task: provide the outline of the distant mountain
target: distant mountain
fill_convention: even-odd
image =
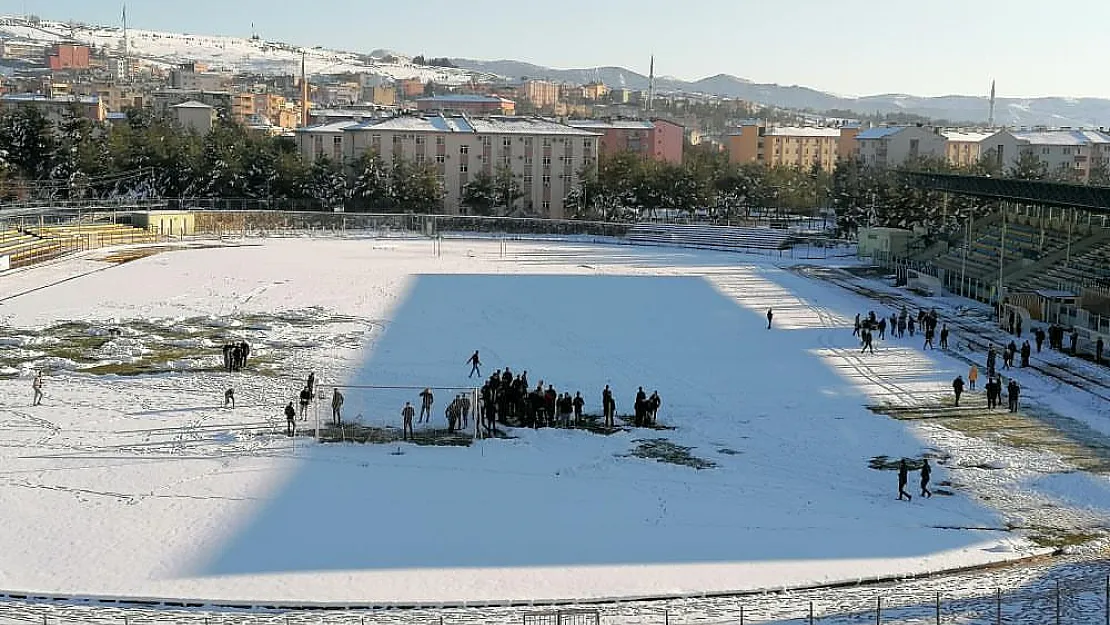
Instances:
[[[819,111],[842,109],[862,114],[906,113],[958,122],[986,124],[989,113],[989,102],[987,97],[965,96],[920,97],[900,94],[888,94],[860,97],[844,97],[801,86],[786,86],[775,84],[761,84],[726,74],[717,75],[692,82],[671,79],[656,79],[656,87],[660,92],[680,91],[743,99],[770,106]],[[1040,98],[999,98],[996,103],[995,123],[1015,126],[1074,126],[1097,127],[1110,126],[1110,100],[1099,98],[1044,97]],[[581,83],[599,80],[610,86],[642,90],[648,87],[648,77],[621,67],[604,67],[585,69],[554,69],[513,60],[483,61],[467,59],[451,59],[459,67],[514,79],[529,78]]]

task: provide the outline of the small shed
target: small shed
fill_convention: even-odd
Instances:
[[[900,257],[908,256],[911,242],[915,235],[912,230],[884,227],[875,227],[859,229],[858,246],[858,256],[863,257],[874,257],[877,251],[880,255]]]
[[[166,236],[185,236],[195,234],[196,228],[196,217],[194,213],[187,211],[146,211],[133,213],[131,219],[132,225]]]

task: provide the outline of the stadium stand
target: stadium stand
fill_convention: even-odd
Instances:
[[[748,250],[787,250],[795,239],[789,231],[779,229],[765,228],[695,225],[649,224],[639,224],[631,228],[628,233],[628,240],[633,243],[652,245],[670,245],[675,246],[743,251]]]

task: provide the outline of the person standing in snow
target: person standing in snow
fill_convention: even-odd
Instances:
[[[303,421],[307,418],[307,411],[311,398],[311,393],[307,387],[300,392],[299,396],[300,416]]]
[[[771,329],[772,325],[773,313],[773,309],[769,308],[766,314],[768,324],[767,325],[767,329]]]
[[[855,316],[854,323],[853,336],[859,336],[861,328],[860,314],[858,312]]]
[[[239,355],[240,361],[239,368],[241,369],[245,367],[250,353],[250,345],[245,341],[241,341],[238,346],[240,351]]]
[[[292,401],[290,401],[285,408],[284,411],[287,423],[287,436],[291,437],[294,436],[295,430],[295,419],[296,413]]]
[[[229,403],[231,408],[235,408],[235,402],[234,389],[230,387],[224,392],[224,406],[225,408],[229,406]]]
[[[429,388],[425,388],[420,394],[419,396],[421,400],[421,407],[417,423],[426,421],[430,423],[432,416],[432,407],[434,398],[433,394]]]
[[[879,340],[885,340],[885,334],[887,326],[887,321],[885,317],[878,320]]]
[[[656,389],[648,399],[648,413],[651,425],[656,425],[658,411],[661,405],[661,399]]]
[[[405,405],[402,410],[403,428],[403,440],[407,440],[410,438],[414,437],[413,426],[413,418],[415,414],[415,410],[411,404],[412,403],[406,401]]]
[[[481,363],[479,357],[479,352],[480,351],[476,350],[468,360],[466,364],[470,364],[472,367],[468,378],[472,377],[476,374],[481,377],[480,367]]]
[[[606,428],[614,428],[614,423],[615,401],[608,383],[603,390],[602,397],[604,422]]]
[[[973,363],[969,369],[969,376],[968,380],[970,389],[975,390],[978,377],[979,373],[978,367]]]
[[[964,389],[964,382],[961,376],[957,376],[953,381],[952,385],[953,387],[955,398],[955,406],[958,407],[960,399]]]
[[[41,372],[37,372],[32,382],[33,394],[33,401],[32,406],[39,406],[43,397],[43,378]]]
[[[940,331],[939,340],[940,348],[944,350],[948,349],[949,330],[946,324],[942,326]]]
[[[1024,368],[1029,366],[1029,362],[1031,351],[1031,347],[1028,340],[1023,342],[1020,350],[1020,354],[1021,362],[1020,366]]]
[[[1016,381],[1016,380],[1011,379],[1007,387],[1007,395],[1009,412],[1016,413],[1018,409],[1020,391],[1020,387]]]
[[[307,378],[305,387],[308,392],[310,399],[314,398],[315,394],[315,372],[310,372]]]
[[[931,478],[931,467],[927,457],[923,462],[920,473],[920,480],[921,496],[927,498],[931,498],[932,492],[927,488]]]
[[[583,399],[579,390],[572,401],[575,425],[580,425],[582,418],[582,411],[584,404],[584,397]]]
[[[870,354],[874,354],[873,341],[873,336],[870,330],[864,329],[862,333],[863,346],[860,353],[870,350]]]
[[[924,331],[925,340],[924,341],[923,349],[934,349],[933,343],[934,337],[934,330],[930,327],[927,324]]]
[[[905,488],[908,482],[908,468],[905,459],[901,459],[898,472],[898,486],[899,494],[898,499],[900,500],[905,499],[912,502],[912,496],[905,491]]]
[[[333,424],[337,426],[341,425],[342,420],[341,417],[341,411],[345,398],[336,387],[333,391],[333,395],[331,401]]]

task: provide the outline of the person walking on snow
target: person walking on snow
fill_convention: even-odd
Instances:
[[[860,314],[858,312],[855,316],[853,334],[853,336],[859,336],[861,328]]]
[[[931,498],[932,492],[927,488],[931,477],[931,467],[928,459],[924,459],[923,462],[920,473],[920,480],[921,496],[927,498]]]
[[[944,350],[948,350],[948,344],[949,330],[946,324],[942,326],[940,331],[939,340],[940,348]]]
[[[768,325],[767,324],[767,329],[771,329],[772,325],[773,314],[773,310],[769,308],[766,314]]]
[[[1018,411],[1018,407],[1020,391],[1020,387],[1015,380],[1011,379],[1007,387],[1007,395],[1009,412],[1015,413]]]
[[[33,401],[32,406],[39,406],[43,397],[43,380],[41,372],[37,372],[32,382],[33,394]]]
[[[235,408],[235,403],[234,388],[228,388],[224,394],[224,407],[226,408],[230,404],[230,408]]]
[[[961,376],[957,376],[953,381],[952,385],[953,387],[955,398],[955,406],[958,407],[959,405],[959,401],[964,389],[964,382]]]
[[[899,494],[898,499],[901,500],[905,499],[912,502],[912,496],[905,491],[905,488],[908,482],[908,468],[905,459],[901,459],[898,472],[898,486]]]
[[[480,368],[481,363],[479,357],[479,351],[475,350],[471,357],[467,360],[466,364],[470,364],[472,367],[468,378],[473,377],[476,372],[480,378],[481,376]]]

